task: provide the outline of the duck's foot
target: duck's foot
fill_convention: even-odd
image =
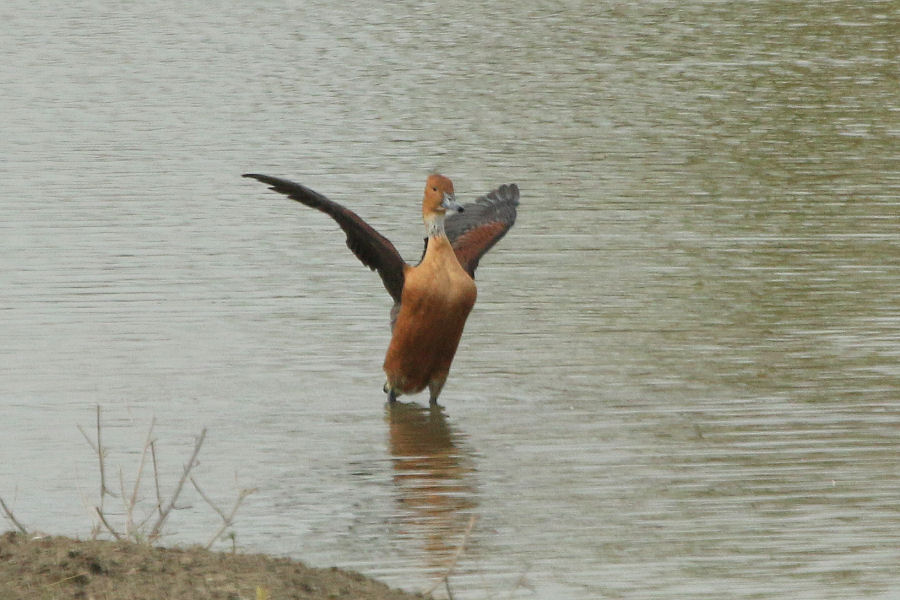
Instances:
[[[385,391],[387,392],[388,396],[388,401],[390,404],[394,404],[397,400],[397,396],[394,390],[392,389],[386,389]]]

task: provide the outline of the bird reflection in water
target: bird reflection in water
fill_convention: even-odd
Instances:
[[[469,451],[459,446],[460,436],[448,425],[442,406],[426,408],[416,404],[395,402],[386,406],[390,437],[389,441],[399,508],[398,520],[403,530],[402,535],[421,536],[428,559],[426,567],[435,575],[443,576],[457,549],[464,539],[469,522],[478,504],[474,481],[474,463]],[[466,544],[467,551],[471,550],[471,539]]]

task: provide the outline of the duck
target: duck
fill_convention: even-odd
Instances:
[[[451,179],[436,172],[427,177],[422,202],[422,217],[425,228],[425,246],[417,265],[408,264],[390,241],[350,209],[305,186],[287,179],[254,173],[242,175],[268,185],[270,189],[330,216],[345,233],[347,246],[363,264],[379,274],[385,289],[394,301],[390,314],[391,336],[383,364],[386,380],[383,390],[390,404],[396,403],[398,396],[416,394],[428,388],[430,405],[435,406],[446,381],[468,317],[478,297],[474,276],[480,260],[510,229],[516,221],[520,190],[516,184],[505,184],[465,205],[458,204]]]

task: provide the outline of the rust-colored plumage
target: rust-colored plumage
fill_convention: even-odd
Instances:
[[[392,338],[385,357],[384,368],[387,378],[385,389],[391,402],[400,394],[418,393],[428,386],[432,405],[436,402],[447,377],[469,313],[474,305],[477,293],[473,277],[480,259],[513,225],[519,200],[518,188],[514,184],[502,186],[462,208],[456,202],[452,181],[441,175],[431,175],[426,182],[422,211],[427,233],[425,252],[419,264],[412,266],[404,262],[393,245],[352,211],[301,185],[287,180],[258,174],[245,174],[270,186],[274,190],[331,216],[346,233],[348,246],[365,265],[378,272],[386,289],[395,302],[392,312]]]

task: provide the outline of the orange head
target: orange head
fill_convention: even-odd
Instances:
[[[444,216],[448,210],[462,212],[462,208],[456,201],[452,181],[448,178],[438,174],[432,174],[427,178],[422,207],[423,216],[426,220],[438,215]]]

